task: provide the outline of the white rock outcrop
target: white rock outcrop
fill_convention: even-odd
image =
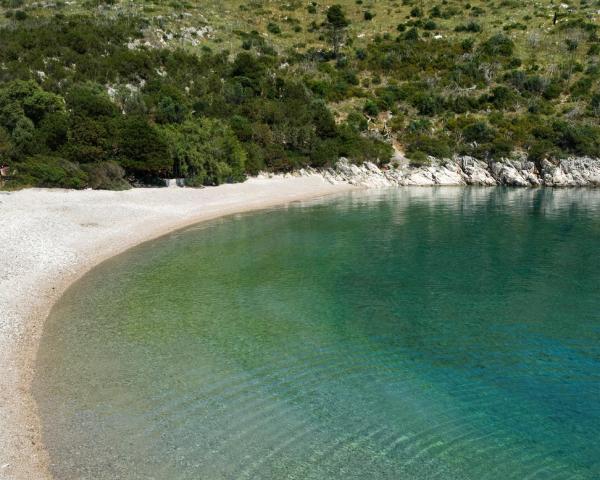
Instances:
[[[398,162],[393,166],[379,167],[370,161],[358,166],[341,157],[335,168],[331,168],[320,171],[324,179],[333,184],[342,183],[373,188],[379,188],[393,186],[458,186],[462,185],[532,187],[540,186],[565,187],[600,186],[600,159],[582,157],[565,159],[555,163],[546,160],[542,161],[541,168],[525,158],[504,160],[489,163],[467,156],[458,156],[453,159],[441,161],[430,157],[430,165],[412,166],[407,162]],[[317,173],[313,168],[300,170],[299,175],[311,175]]]
[[[542,161],[542,176],[544,184],[548,186],[563,187],[592,186],[600,186],[600,160],[586,157],[579,157],[577,158],[570,158],[563,160],[557,164],[553,164],[547,160]]]

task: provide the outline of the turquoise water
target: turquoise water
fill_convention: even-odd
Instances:
[[[147,243],[101,265],[72,287],[54,309],[43,335],[34,386],[56,479],[130,479],[599,479],[600,471],[600,190],[416,188],[357,193],[214,221]]]

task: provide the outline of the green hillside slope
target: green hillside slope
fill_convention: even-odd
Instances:
[[[535,162],[572,155],[600,157],[600,0],[583,0],[578,3],[495,1],[354,1],[320,2],[249,0],[168,2],[148,1],[43,1],[1,0],[0,43],[0,162],[9,165],[12,178],[3,185],[5,189],[26,185],[108,188],[125,188],[130,182],[154,183],[161,177],[184,176],[192,186],[237,181],[261,169],[285,171],[306,166],[327,166],[343,155],[358,163],[367,160],[384,163],[390,160],[393,145],[415,163],[466,153],[487,161],[524,153]]]

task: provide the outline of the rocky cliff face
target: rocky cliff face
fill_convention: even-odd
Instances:
[[[402,165],[380,168],[373,163],[367,162],[360,166],[352,164],[346,159],[342,158],[335,167],[320,172],[326,180],[332,183],[348,183],[359,186],[374,187],[401,186],[470,185],[491,186],[502,185],[520,187],[550,186],[555,187],[600,187],[600,159],[582,157],[565,159],[553,164],[545,159],[539,169],[533,162],[523,159],[488,163],[466,156],[443,162],[433,160],[429,166],[416,166]]]

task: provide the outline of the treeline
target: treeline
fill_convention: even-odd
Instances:
[[[64,18],[59,15],[50,21],[31,19],[0,31],[0,121],[0,160],[9,164],[13,186],[19,185],[108,188],[125,188],[131,183],[153,184],[165,177],[185,177],[189,185],[212,185],[243,180],[246,174],[266,170],[282,172],[307,166],[319,167],[334,164],[341,155],[356,161],[387,161],[391,154],[391,146],[366,136],[348,122],[337,124],[325,101],[308,88],[302,77],[286,74],[276,53],[266,49],[257,52],[243,51],[234,56],[228,52],[196,54],[170,49],[128,48],[129,42],[140,35],[144,21],[133,19],[105,22],[82,16]]]

